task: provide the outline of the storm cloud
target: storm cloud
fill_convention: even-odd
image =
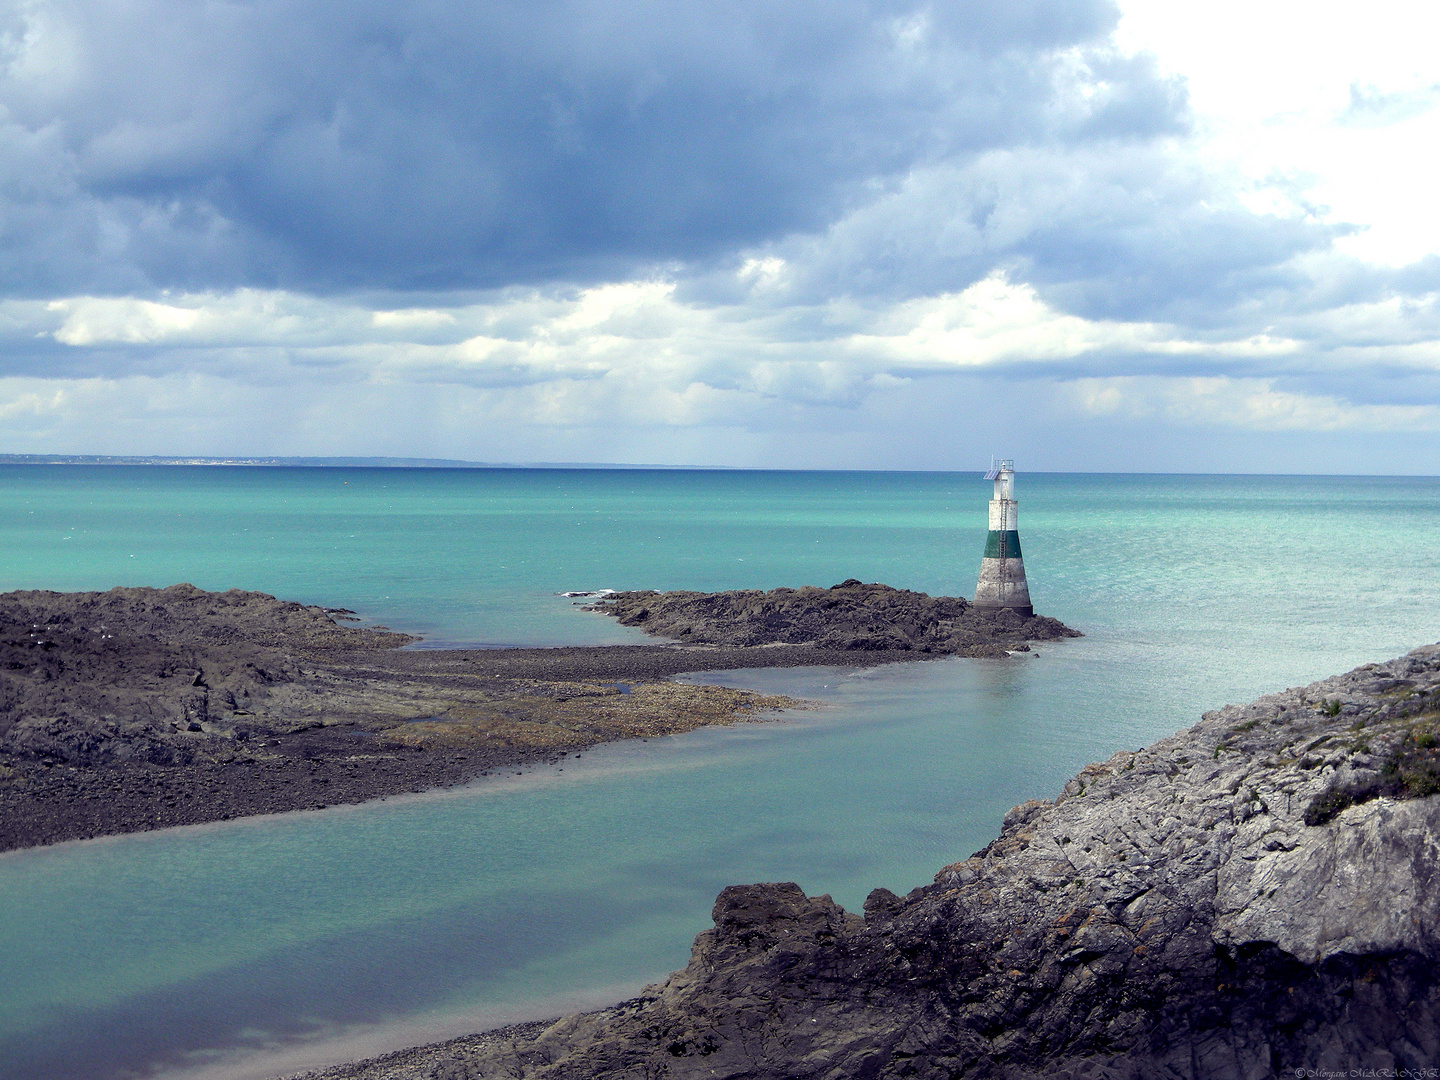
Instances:
[[[668,264],[693,262],[824,226],[918,168],[1020,144],[1139,138],[1184,127],[1184,93],[1145,64],[1103,52],[1118,13],[1101,0],[998,0],[938,5],[881,0],[679,5],[651,0],[531,0],[482,4],[271,1],[244,4],[173,0],[52,0],[13,7],[6,26],[3,141],[5,225],[0,279],[11,295],[259,285],[306,290],[494,287],[519,282],[610,280]]]

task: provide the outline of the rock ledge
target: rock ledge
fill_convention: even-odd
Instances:
[[[939,597],[851,579],[826,589],[811,586],[712,593],[638,591],[614,593],[587,607],[654,635],[689,643],[732,646],[801,645],[832,651],[904,652],[975,657],[995,657],[1029,649],[1027,642],[1082,636],[1057,620],[1042,616],[1023,617],[1012,611],[980,613],[964,598]]]

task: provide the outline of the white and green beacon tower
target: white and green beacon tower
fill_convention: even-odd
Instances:
[[[1017,524],[1017,504],[1014,491],[1014,464],[1012,459],[994,460],[984,479],[994,480],[994,494],[989,503],[989,529],[973,604],[978,611],[998,612],[1007,609],[1025,617],[1034,615],[1023,563]]]

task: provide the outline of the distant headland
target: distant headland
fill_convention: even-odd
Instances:
[[[594,462],[482,462],[465,460],[404,457],[379,457],[230,456],[226,457],[202,456],[41,454],[0,454],[0,465],[111,465],[134,466],[232,466],[255,467],[329,468],[520,469],[651,470],[687,471],[695,467],[653,464]],[[704,466],[706,471],[725,471],[726,466]]]

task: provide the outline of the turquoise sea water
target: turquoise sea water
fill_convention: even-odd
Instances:
[[[949,660],[864,671],[742,671],[724,681],[821,699],[825,708],[752,725],[601,749],[564,764],[441,794],[0,855],[0,1077],[258,1076],[621,997],[682,964],[719,888],[738,881],[791,880],[855,908],[877,884],[902,893],[987,842],[1010,804],[1053,793],[1078,766],[1193,723],[1203,710],[1391,656],[1440,637],[1440,480],[1425,478],[1019,475],[1020,529],[1036,606],[1088,635],[1005,661]],[[0,467],[0,588],[80,589],[187,581],[208,588],[244,587],[346,608],[440,644],[600,643],[636,640],[634,632],[579,611],[557,592],[582,588],[739,588],[873,579],[934,593],[969,594],[984,543],[989,485],[973,474]]]

